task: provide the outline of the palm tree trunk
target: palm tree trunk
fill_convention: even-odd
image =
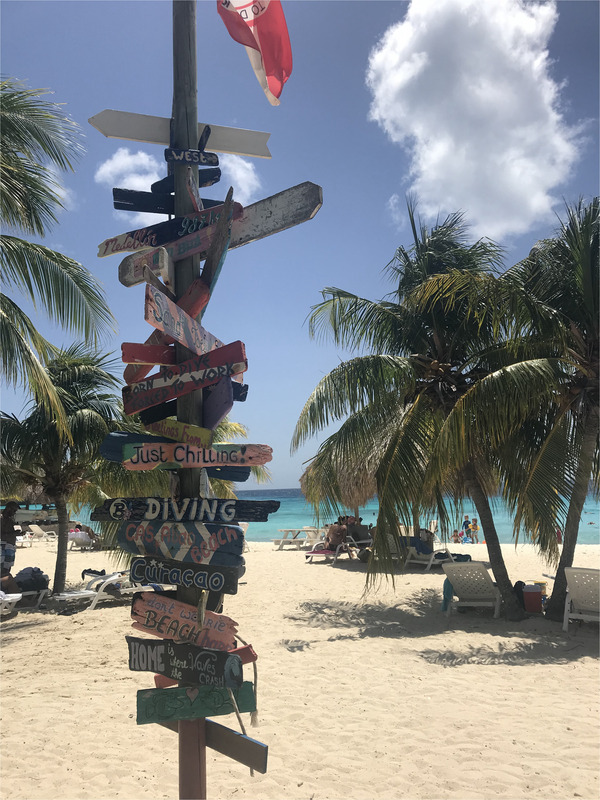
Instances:
[[[488,498],[482,487],[478,477],[476,469],[472,464],[465,468],[465,478],[468,491],[476,507],[487,547],[490,564],[494,578],[503,600],[507,619],[516,621],[524,619],[526,615],[516,596],[505,565]]]
[[[577,468],[577,472],[570,500],[563,536],[563,547],[557,570],[552,594],[546,606],[545,614],[547,618],[560,621],[563,617],[567,586],[566,582],[565,567],[572,567],[583,507],[587,495],[599,430],[599,416],[597,408],[593,408],[589,414],[584,434]]]
[[[53,593],[59,593],[64,591],[66,582],[67,560],[68,530],[68,512],[65,499],[62,495],[53,497],[57,509],[58,525],[58,537],[57,554],[53,584]]]

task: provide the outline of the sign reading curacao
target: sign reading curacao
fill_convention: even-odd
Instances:
[[[133,581],[144,584],[156,583],[171,584],[188,588],[196,588],[228,594],[237,594],[237,588],[239,573],[239,567],[233,567],[191,564],[177,565],[170,562],[152,558],[137,557],[130,562],[130,574]]]

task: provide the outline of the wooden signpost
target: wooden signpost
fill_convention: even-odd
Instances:
[[[189,565],[181,566],[172,562],[151,558],[140,557],[132,560],[130,566],[130,573],[134,581],[141,583],[155,583],[170,584],[187,588],[194,588],[229,594],[236,594],[239,574],[239,569],[235,567],[204,565]]]
[[[197,150],[187,150],[168,148],[164,151],[165,161],[170,162],[192,164],[204,166],[217,167],[219,164],[218,156],[214,153],[210,153]]]
[[[132,521],[124,521],[119,528],[117,538],[120,548],[136,555],[156,556],[190,564],[209,564],[216,566],[239,567],[243,565],[242,554],[245,534],[240,526],[231,524],[192,522]]]
[[[91,521],[128,520],[142,520],[220,522],[230,523],[240,521],[267,521],[269,513],[275,513],[280,505],[279,501],[266,500],[268,501],[208,498],[182,498],[178,499],[153,497],[140,498],[114,498],[106,500],[101,506],[95,508],[91,515]]]
[[[125,287],[142,283],[146,280],[144,269],[148,268],[164,280],[168,280],[171,263],[167,252],[165,248],[160,247],[155,249],[142,251],[126,257],[120,264],[118,276],[120,281]]]
[[[127,444],[123,446],[123,466],[129,470],[173,469],[182,468],[200,468],[220,465],[237,466],[253,466],[262,465],[272,460],[272,448],[266,445],[240,444],[215,444],[210,448],[197,447],[190,444],[174,442],[167,443],[155,442],[139,444]]]
[[[175,680],[196,685],[223,687],[235,689],[243,684],[243,665],[239,656],[226,652],[199,647],[189,644],[176,643],[170,640],[155,641],[126,636],[129,653],[129,669],[133,671],[151,671]]]
[[[194,720],[210,715],[217,716],[240,712],[252,712],[256,710],[256,702],[252,682],[244,682],[240,688],[235,690],[205,686],[141,690],[137,692],[137,724],[144,724],[169,720]],[[231,690],[235,699],[235,706],[230,694]]]
[[[199,627],[197,608],[166,595],[153,592],[142,592],[134,595],[131,608],[132,628],[165,639],[181,643],[187,643],[220,651],[234,651],[238,623],[225,615],[205,610],[203,624]]]
[[[135,212],[147,212],[172,215],[174,214],[174,197],[170,194],[138,191],[118,188],[113,188],[113,207],[118,210],[127,210]]]
[[[206,330],[176,304],[151,285],[146,284],[144,317],[145,321],[174,340],[182,344],[197,355],[201,355],[224,345],[220,340]]]
[[[235,375],[246,371],[248,366],[245,355],[244,345],[238,341],[201,356],[197,356],[172,367],[165,368],[144,381],[132,384],[122,390],[125,414],[132,414],[174,398],[179,397],[219,381],[222,377]]]
[[[214,226],[218,220],[221,207],[217,207],[198,211],[139,229],[130,231],[105,240],[98,246],[98,257],[103,258],[120,252],[135,251],[143,248],[150,249],[178,240],[204,228]]]
[[[89,123],[106,137],[170,146],[171,142],[170,125],[171,119],[108,109],[102,111],[88,119]],[[211,132],[210,139],[211,150],[244,156],[267,158],[271,157],[267,144],[270,133],[219,126],[210,123]],[[206,124],[199,122],[196,140],[201,137]]]
[[[213,433],[211,429],[190,425],[179,421],[175,419],[165,419],[145,426],[147,430],[156,435],[167,437],[175,441],[193,445],[199,447],[206,447],[212,444]]]
[[[159,365],[168,366],[176,363],[176,357],[175,348],[170,345],[150,344],[143,344],[126,342],[121,344],[122,358],[123,362],[129,364],[141,364],[150,366]]]

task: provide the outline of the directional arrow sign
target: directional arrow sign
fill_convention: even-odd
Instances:
[[[143,592],[134,594],[131,610],[132,628],[155,636],[183,643],[188,642],[195,645],[222,651],[233,651],[239,623],[224,615],[205,610],[203,628],[198,627],[197,607],[177,601],[170,595],[152,592]],[[145,559],[159,568],[166,562]],[[143,567],[136,562],[144,562],[144,559],[135,559],[137,570]],[[203,568],[209,572],[210,567]],[[181,573],[180,568],[175,571]]]
[[[104,110],[88,119],[88,122],[106,137],[170,146],[170,119],[166,118],[113,110]],[[267,146],[270,133],[219,126],[210,124],[210,149],[219,152],[251,157],[270,158],[271,154]],[[206,124],[198,122],[198,137],[201,138]]]
[[[243,529],[239,526],[232,524],[192,522],[124,521],[119,528],[117,537],[119,546],[123,549],[136,555],[156,556],[180,562],[237,567],[243,565],[242,554],[244,539]]]
[[[252,682],[244,682],[239,689],[232,690],[207,686],[141,690],[137,692],[137,724],[144,724],[169,720],[192,720],[204,717],[231,714],[235,712],[252,712],[256,710],[256,702]],[[230,698],[229,691],[233,692],[235,702]]]
[[[175,303],[151,285],[147,284],[145,295],[145,308],[144,317],[146,322],[184,346],[196,354],[201,355],[223,346],[223,343],[205,329]]]
[[[157,345],[133,343],[126,342],[121,344],[122,356],[122,362],[129,364],[139,364],[148,365],[150,369],[155,365],[172,365],[177,363],[175,348],[170,345]]]
[[[199,647],[189,644],[177,644],[170,640],[156,641],[126,636],[129,653],[129,669],[133,671],[147,671],[154,672],[172,679],[191,684],[233,688],[238,688],[243,683],[243,665],[239,656],[226,652]]]
[[[167,367],[143,381],[122,389],[125,414],[132,414],[166,401],[182,396],[208,385],[218,382],[222,377],[234,375],[246,371],[248,366],[243,343],[238,341],[215,350],[205,355],[195,357],[172,367]]]
[[[264,500],[266,501],[231,499],[203,498],[181,498],[177,500],[170,498],[148,497],[137,497],[135,498],[113,498],[105,500],[101,506],[95,508],[91,515],[92,521],[127,520],[192,521],[209,522],[223,522],[228,523],[240,520],[247,521],[267,521],[269,513],[274,513],[279,509],[280,501]]]
[[[145,426],[147,430],[156,435],[168,437],[175,441],[181,442],[199,447],[209,447],[212,443],[213,432],[209,429],[182,422],[175,419],[168,419],[151,423]]]
[[[168,280],[169,275],[170,260],[167,251],[162,247],[149,250],[145,250],[126,257],[119,266],[118,277],[123,286],[132,286],[146,281],[144,269],[147,267],[164,280]]]
[[[253,466],[262,465],[272,460],[272,448],[266,445],[240,444],[216,444],[210,449],[174,442],[166,443],[156,442],[123,445],[123,466],[129,470],[139,470],[193,468],[211,467],[220,465],[235,466]]]

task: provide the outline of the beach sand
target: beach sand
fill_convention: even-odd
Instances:
[[[491,608],[447,616],[440,611],[443,574],[440,568],[427,575],[418,566],[397,577],[395,589],[388,585],[363,598],[365,566],[344,556],[336,564],[306,563],[302,551],[274,551],[270,543],[249,543],[246,573],[235,596],[226,596],[224,612],[239,622],[239,633],[258,652],[258,727],[250,727],[249,714],[244,715],[248,735],[269,746],[268,773],[251,777],[247,768],[211,750],[207,754],[208,798],[269,800],[384,799],[597,798],[599,793],[599,710],[598,625],[574,623],[566,635],[559,624],[534,615],[519,624],[492,618]],[[2,800],[41,800],[178,798],[178,736],[157,725],[135,725],[136,690],[154,686],[151,674],[128,670],[125,635],[132,633],[129,606],[109,601],[92,610],[62,616],[49,611],[19,613],[14,620],[1,623]],[[540,560],[531,545],[503,546],[511,580],[547,580],[554,571]],[[52,577],[56,545],[38,542],[30,549],[17,550],[16,570],[37,565]],[[112,569],[108,553],[69,552],[68,579],[77,586],[84,568]],[[576,551],[575,566],[600,567],[600,547],[583,545]],[[485,545],[450,547],[486,561]],[[237,730],[236,717],[226,716],[217,721]]]

